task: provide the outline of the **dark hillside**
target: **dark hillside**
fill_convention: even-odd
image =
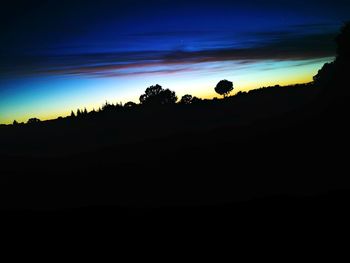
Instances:
[[[313,83],[286,87],[269,87],[222,99],[206,100],[196,100],[190,104],[143,105],[115,106],[106,105],[104,111],[87,113],[81,116],[62,118],[50,121],[4,126],[0,126],[0,173],[0,208],[4,215],[25,215],[60,214],[72,216],[81,215],[115,215],[119,217],[127,217],[131,211],[153,217],[180,217],[205,215],[207,219],[223,216],[230,219],[241,220],[263,214],[266,221],[271,223],[277,215],[293,212],[292,218],[287,216],[282,220],[293,220],[304,215],[317,217],[322,214],[342,215],[341,208],[350,201],[348,166],[349,130],[348,85],[346,80],[349,74],[349,59],[342,52],[330,67],[320,70]],[[342,34],[347,34],[349,30],[345,29]],[[342,46],[342,37],[338,45]]]

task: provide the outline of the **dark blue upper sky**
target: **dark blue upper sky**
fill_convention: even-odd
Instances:
[[[276,82],[306,81],[319,65],[334,56],[334,46],[333,39],[341,24],[349,18],[350,10],[350,2],[338,0],[328,1],[317,0],[271,1],[246,0],[236,1],[217,0],[213,1],[203,0],[199,1],[193,0],[182,1],[152,0],[146,1],[130,0],[114,1],[110,0],[88,1],[48,0],[16,1],[2,5],[0,11],[0,28],[1,32],[0,53],[0,122],[9,122],[11,118],[21,119],[25,111],[45,118],[69,111],[66,107],[95,106],[103,99],[123,100],[136,98],[141,89],[152,83],[151,79],[176,88],[174,80],[186,82],[191,73],[193,82],[197,77],[198,82],[191,84],[197,90],[184,90],[179,87],[178,93],[192,92],[205,95],[210,93],[205,85],[200,91],[201,82],[209,80],[203,77],[199,82],[200,76],[211,77],[211,85],[218,81],[220,77],[236,75],[242,70],[241,75],[252,79],[258,76],[254,72],[271,71],[260,78],[265,79],[277,74]],[[51,103],[58,95],[64,102],[46,110],[51,113],[43,113],[43,106]],[[244,88],[268,83],[264,80],[249,83],[239,79],[235,81]],[[271,69],[285,67],[285,71],[272,73]],[[105,90],[104,87],[115,85],[117,91]],[[293,67],[291,74],[287,73],[287,67]],[[291,76],[293,72],[301,76]]]

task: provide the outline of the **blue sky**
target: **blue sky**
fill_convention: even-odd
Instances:
[[[143,1],[74,1],[37,0],[30,2],[14,1],[0,10],[2,39],[0,46],[0,123],[10,123],[14,120],[25,121],[30,117],[48,119],[66,115],[78,108],[98,108],[104,101],[117,102],[138,101],[139,97],[148,86],[158,84],[175,91],[179,97],[187,93],[205,98],[215,97],[214,88],[220,79],[228,79],[234,82],[235,92],[270,85],[309,82],[323,64],[333,59],[335,52],[334,37],[350,11],[350,5],[344,1],[247,1],[169,1],[165,0]]]

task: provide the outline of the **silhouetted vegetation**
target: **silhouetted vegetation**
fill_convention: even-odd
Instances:
[[[137,104],[133,102],[129,101],[131,102],[127,102],[124,106],[126,108],[132,108],[137,106]]]
[[[192,95],[187,94],[183,96],[182,97],[180,101],[180,104],[191,104],[193,98]]]
[[[315,84],[323,89],[325,96],[330,97],[337,100],[342,99],[349,95],[348,80],[349,76],[350,60],[349,50],[350,36],[350,23],[346,23],[342,28],[340,33],[335,40],[337,44],[337,53],[335,61],[330,63],[326,63],[318,72],[314,79]]]
[[[164,89],[159,85],[157,84],[146,89],[145,94],[141,95],[140,98],[140,103],[144,105],[151,106],[167,105],[174,104],[176,103],[177,99],[175,92],[171,91],[168,89]]]
[[[140,104],[129,102],[125,104],[107,102],[99,109],[90,112],[79,109],[68,117],[44,122],[32,117],[27,125],[9,125],[0,127],[0,157],[3,163],[0,167],[4,183],[0,183],[1,205],[5,207],[27,208],[78,207],[84,205],[107,205],[116,206],[147,203],[156,206],[167,204],[219,204],[281,194],[289,195],[316,194],[350,187],[348,176],[343,172],[348,169],[346,152],[349,147],[348,103],[349,49],[349,24],[346,24],[337,40],[338,52],[335,62],[326,64],[315,77],[313,83],[284,86],[277,85],[244,92],[240,91],[234,96],[228,96],[233,88],[232,82],[225,80],[219,82],[216,91],[225,98],[208,100],[185,95],[178,104],[176,93],[157,85],[149,87],[140,98]],[[276,211],[283,207],[284,203],[276,206]]]
[[[350,63],[350,22],[346,23],[345,23],[341,30],[340,34],[336,37],[337,51],[337,57],[336,59],[338,63]]]
[[[40,122],[40,119],[36,118],[30,118],[27,123],[30,124],[36,124]]]
[[[324,64],[324,65],[313,78],[315,84],[319,86],[325,86],[331,84],[332,80],[333,82],[335,71],[335,63],[333,62],[329,63]]]
[[[226,97],[230,94],[233,89],[233,83],[227,80],[221,80],[217,85],[215,88],[215,91],[220,95],[224,95],[222,96]]]

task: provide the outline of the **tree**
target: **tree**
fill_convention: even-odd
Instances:
[[[76,116],[74,112],[75,111],[71,111],[71,115],[69,115],[73,118],[77,117]]]
[[[107,112],[108,110],[108,112],[112,111],[116,109],[116,107],[112,102],[112,104],[106,101],[106,102],[102,107],[102,111]]]
[[[192,99],[193,99],[192,95],[187,94],[183,96],[182,97],[179,103],[182,104],[190,104],[192,103]]]
[[[14,127],[15,126],[19,125],[18,124],[18,123],[15,119],[13,122]]]
[[[137,104],[133,102],[130,101],[128,102],[123,106],[126,108],[132,108],[136,106]]]
[[[233,83],[227,80],[221,80],[217,85],[215,88],[215,91],[220,95],[224,95],[222,96],[227,97],[229,93],[233,90]]]
[[[158,85],[148,87],[143,95],[140,96],[140,103],[144,105],[156,106],[159,105],[165,105],[172,104],[176,103],[177,99],[176,93],[168,89],[163,89],[160,85],[156,84]]]
[[[337,51],[337,60],[340,61],[349,61],[350,57],[350,22],[346,22],[348,23],[345,23],[341,30],[340,34],[336,37]]]
[[[343,99],[347,96],[350,96],[350,92],[348,88],[348,82],[350,71],[350,22],[347,22],[342,28],[339,35],[334,39],[337,45],[337,49],[336,51],[337,55],[335,61],[330,63],[326,63],[318,72],[318,73],[314,78],[314,84],[321,87],[327,99]]]
[[[336,68],[335,67],[335,63],[333,62],[329,63],[324,64],[324,65],[313,78],[314,83],[319,86],[325,86],[330,84],[333,80]]]
[[[336,37],[337,51],[337,56],[335,62],[335,74],[333,86],[337,87],[338,98],[342,97],[342,99],[350,96],[350,91],[348,87],[350,70],[350,21],[342,27],[340,34]],[[334,92],[334,87],[333,90]],[[335,96],[335,92],[334,93]]]
[[[36,118],[30,118],[27,123],[30,124],[35,124],[40,122],[40,119]]]
[[[195,96],[194,96],[191,101],[191,104],[195,104],[200,102],[203,100],[199,98]]]

